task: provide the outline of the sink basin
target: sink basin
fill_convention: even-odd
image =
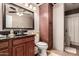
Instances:
[[[17,34],[14,36],[23,36],[28,34]]]
[[[5,39],[6,37],[6,35],[0,35],[0,39]]]
[[[0,37],[0,40],[6,39],[6,37]]]

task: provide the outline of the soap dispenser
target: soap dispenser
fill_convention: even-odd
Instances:
[[[10,34],[7,36],[11,38],[15,37],[14,30],[12,28],[10,31]]]

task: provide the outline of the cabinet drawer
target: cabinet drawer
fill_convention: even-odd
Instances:
[[[1,42],[0,45],[0,49],[8,47],[8,42]]]
[[[8,48],[0,51],[0,56],[9,56],[9,53]]]
[[[27,42],[35,39],[33,38],[35,37],[28,37],[24,40]]]
[[[24,43],[24,38],[21,38],[13,40],[13,45],[17,45],[23,43]]]

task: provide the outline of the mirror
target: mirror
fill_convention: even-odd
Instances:
[[[34,13],[33,12],[22,7],[12,3],[5,3],[1,6],[3,6],[3,29],[34,29]]]

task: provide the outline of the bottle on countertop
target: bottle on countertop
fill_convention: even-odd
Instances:
[[[15,37],[14,30],[12,28],[10,31],[10,34],[7,36],[11,38]]]

